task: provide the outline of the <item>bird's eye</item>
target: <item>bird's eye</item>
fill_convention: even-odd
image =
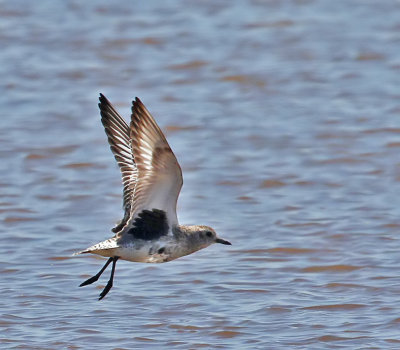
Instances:
[[[212,237],[212,232],[208,231],[206,234],[207,237]]]

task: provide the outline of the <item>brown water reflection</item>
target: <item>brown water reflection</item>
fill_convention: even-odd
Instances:
[[[396,2],[390,1],[277,1],[211,2],[27,2],[0,2],[1,85],[0,152],[0,215],[4,226],[0,238],[0,349],[49,349],[105,347],[116,349],[196,349],[200,348],[243,349],[370,349],[399,348],[399,244],[400,190],[399,57],[398,42],[399,19]],[[125,116],[129,116],[130,100],[139,95],[159,121],[182,166],[185,183],[178,205],[181,223],[203,223],[211,226],[234,244],[230,250],[215,248],[169,263],[156,266],[120,262],[112,296],[100,303],[95,299],[105,282],[83,292],[77,285],[96,271],[103,260],[97,257],[71,258],[72,252],[110,236],[110,229],[122,214],[120,178],[99,119],[97,100],[99,91],[108,96]]]

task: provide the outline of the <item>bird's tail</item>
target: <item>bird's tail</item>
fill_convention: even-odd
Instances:
[[[114,237],[107,240],[100,242],[85,249],[81,251],[79,251],[73,254],[73,256],[74,256],[87,253],[92,253],[100,251],[105,250],[116,248],[118,247],[117,241],[116,241],[115,237]]]
[[[74,256],[82,254],[83,254],[91,252],[87,249],[77,252],[73,253],[72,255]]]

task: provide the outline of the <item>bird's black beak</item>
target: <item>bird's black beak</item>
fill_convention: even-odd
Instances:
[[[226,245],[233,245],[228,241],[224,240],[220,238],[216,238],[216,243],[218,243]]]

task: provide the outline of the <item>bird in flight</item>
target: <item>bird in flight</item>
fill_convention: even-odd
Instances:
[[[82,287],[96,282],[108,266],[112,263],[111,275],[107,284],[99,296],[99,300],[103,299],[112,288],[116,263],[120,259],[134,262],[155,263],[167,262],[193,253],[214,243],[231,245],[231,243],[217,236],[215,231],[211,227],[198,225],[179,225],[176,212],[177,201],[183,182],[181,168],[164,135],[154,119],[138,97],[132,103],[131,121],[129,127],[124,120],[105,96],[100,93],[99,104],[101,119],[112,151],[121,171],[123,186],[123,201],[124,215],[122,220],[111,230],[116,234],[111,238],[93,245],[86,249],[74,254],[92,253],[109,258],[100,271],[80,285]]]

